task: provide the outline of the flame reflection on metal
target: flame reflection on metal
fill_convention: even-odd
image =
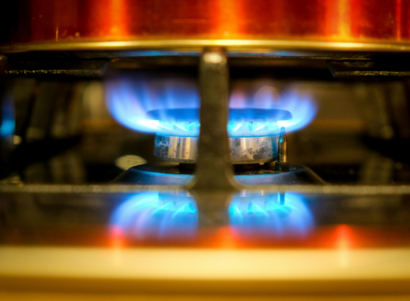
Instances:
[[[3,102],[1,110],[0,131],[0,136],[2,137],[6,137],[11,138],[14,132],[15,128],[14,111],[13,102],[9,94],[8,94],[3,97]]]
[[[314,226],[314,220],[312,214],[306,204],[303,196],[295,193],[287,192],[285,195],[281,194],[259,194],[255,193],[247,195],[237,195],[232,200],[229,209],[230,223],[232,227],[238,230],[242,233],[271,235],[276,237],[289,236],[293,236],[302,237],[308,234]]]
[[[116,232],[120,231],[125,238],[140,240],[149,239],[182,238],[192,238],[196,235],[198,214],[195,201],[186,193],[147,192],[136,194],[130,197],[117,208],[113,214],[111,220],[111,229],[115,229]]]

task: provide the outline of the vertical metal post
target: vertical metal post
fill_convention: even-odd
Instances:
[[[278,147],[278,160],[275,164],[275,169],[276,171],[285,172],[289,171],[289,164],[287,161],[287,141],[286,137],[285,128],[283,127],[282,126],[281,131],[279,136]]]
[[[196,200],[199,213],[199,227],[216,227],[229,223],[228,208],[228,204],[233,194],[241,189],[239,185],[234,178],[233,168],[230,157],[227,128],[228,116],[228,84],[229,80],[228,75],[227,58],[223,49],[217,49],[205,49],[200,60],[199,78],[201,102],[200,115],[200,123],[201,125],[198,146],[197,161],[195,175],[192,181],[187,184],[185,188],[191,192]]]
[[[198,150],[195,176],[186,188],[193,191],[208,190],[215,190],[234,191],[239,190],[239,186],[235,180],[229,152],[229,148],[227,128],[228,116],[228,75],[227,58],[223,49],[219,48],[205,49],[200,60],[200,74],[199,78],[201,102],[200,117],[200,122],[201,126],[198,144]]]

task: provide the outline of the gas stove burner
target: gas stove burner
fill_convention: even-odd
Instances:
[[[287,162],[287,142],[284,127],[278,128],[277,121],[283,118],[293,118],[289,111],[277,110],[251,109],[230,109],[230,123],[241,124],[247,122],[251,124],[260,121],[264,122],[269,121],[276,124],[276,131],[264,136],[252,136],[238,137],[230,135],[229,140],[231,161],[235,166],[235,177],[241,184],[250,185],[291,184],[324,183],[319,177],[306,167],[291,165]],[[184,136],[173,134],[165,134],[157,131],[154,150],[154,155],[166,162],[158,164],[145,164],[136,166],[129,169],[114,181],[118,183],[129,183],[145,185],[185,185],[192,177],[195,167],[198,140],[198,136]],[[170,109],[149,111],[146,117],[160,120],[165,119],[174,121],[168,121],[168,125],[172,124],[198,124],[199,129],[198,114],[198,109]]]
[[[283,120],[287,120],[292,118],[291,113],[285,110],[273,109],[261,109],[252,108],[248,109],[230,109],[229,122],[228,127],[229,137],[230,153],[233,164],[250,164],[265,163],[278,160],[279,155],[278,148],[280,130],[284,135],[284,128],[279,129],[277,122]],[[160,125],[155,142],[154,154],[159,158],[166,161],[185,163],[195,163],[197,150],[199,127],[199,109],[193,109],[186,108],[182,109],[174,109],[152,110],[147,113],[147,118],[153,119],[158,121]],[[173,134],[173,127],[179,128],[178,134]],[[265,129],[265,135],[258,135],[260,129]],[[186,133],[181,133],[181,128]]]
[[[278,135],[273,136],[259,137],[235,137],[229,138],[230,152],[231,159],[234,164],[249,164],[264,163],[276,160],[278,157]],[[196,159],[198,139],[197,137],[182,137],[157,134],[155,140],[154,155],[163,160],[168,161],[184,163],[195,163]]]

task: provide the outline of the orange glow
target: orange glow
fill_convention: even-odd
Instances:
[[[349,38],[351,33],[350,32],[350,26],[351,22],[350,17],[350,4],[351,6],[350,0],[337,0],[330,2],[326,2],[325,12],[325,34],[332,37],[339,38],[345,40]]]
[[[237,246],[234,235],[233,229],[232,229],[229,227],[224,227],[219,230],[217,235],[219,244],[219,247],[224,248],[233,248],[237,247]]]
[[[401,40],[402,32],[401,33],[402,20],[401,16],[402,10],[402,0],[396,0],[396,11],[395,9],[396,17],[395,27],[396,31],[396,36],[398,40]]]
[[[126,12],[127,6],[124,0],[110,0],[108,6],[108,12],[107,17],[109,21],[109,31],[110,35],[121,37],[127,35],[127,29],[126,24],[127,26],[126,17]]]
[[[125,246],[125,241],[123,233],[121,229],[117,226],[112,226],[110,229],[111,243],[112,253],[111,262],[112,260],[112,265],[117,267],[121,265],[122,263],[122,250]]]
[[[124,247],[124,240],[123,233],[120,227],[116,226],[112,226],[110,229],[111,239],[111,246],[114,248],[120,248]]]
[[[245,39],[314,41],[357,42],[368,42],[372,41],[389,42],[406,41],[410,44],[410,31],[407,24],[410,19],[410,0],[378,0],[376,5],[372,0],[277,0],[273,1],[261,0],[204,0],[198,1],[176,0],[43,0],[27,0],[26,8],[10,12],[11,16],[17,16],[4,31],[11,33],[0,44],[56,41],[56,31],[58,27],[58,42],[86,39],[98,39],[102,41],[120,41],[126,38],[134,40],[161,39]]]
[[[240,6],[242,2],[235,0],[227,0],[221,1],[217,0],[215,4],[216,9],[216,14],[218,21],[216,24],[216,32],[225,38],[229,38],[238,34],[240,34],[241,30],[239,22],[242,20],[242,16]]]
[[[336,228],[336,236],[337,238],[336,243],[336,247],[338,250],[338,261],[339,265],[341,268],[345,268],[349,265],[350,257],[350,251],[352,243],[351,238],[350,232],[350,228],[346,225],[341,225]]]

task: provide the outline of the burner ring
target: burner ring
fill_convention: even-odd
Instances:
[[[278,143],[279,135],[274,136],[254,137],[229,137],[230,154],[233,164],[247,164],[264,163],[277,160],[278,158]],[[161,134],[157,134],[155,140],[154,155],[160,159],[168,161],[183,163],[195,163],[196,159],[198,139],[197,137],[188,137],[170,136]]]
[[[271,109],[249,108],[245,109],[229,108],[229,122],[240,122],[245,121],[249,122],[258,121],[277,121],[288,120],[292,119],[292,115],[289,111],[278,109]],[[146,114],[146,118],[161,121],[169,120],[167,121],[186,122],[199,122],[199,108],[180,108],[178,109],[160,109],[148,111]]]
[[[277,109],[260,109],[256,108],[242,109],[231,108],[229,111],[229,121],[227,125],[228,133],[230,137],[257,137],[270,136],[279,134],[279,121],[292,119],[292,115],[289,111]],[[163,109],[148,111],[145,118],[157,122],[156,132],[162,135],[188,137],[198,137],[200,132],[199,109],[191,108],[182,108],[178,109]]]

